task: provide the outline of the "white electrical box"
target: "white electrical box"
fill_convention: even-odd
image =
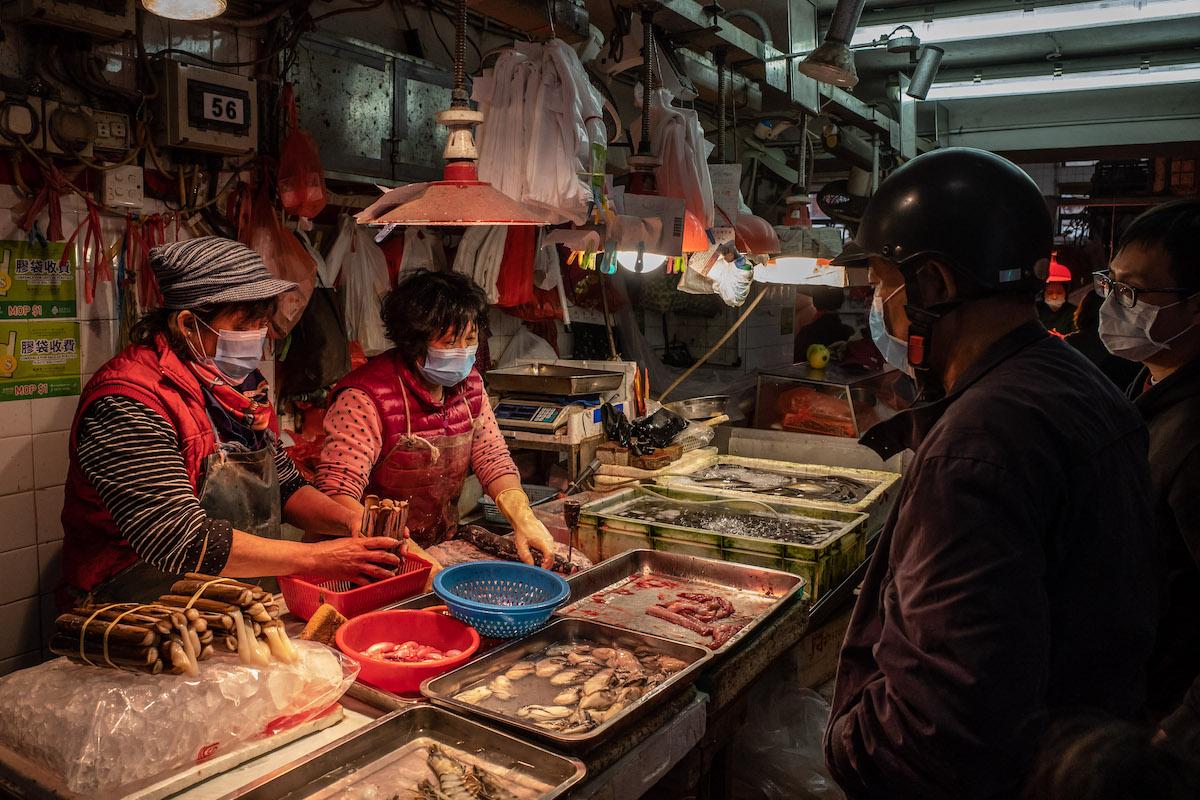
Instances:
[[[115,112],[95,110],[92,115],[95,127],[94,149],[98,150],[123,153],[129,151],[131,134],[129,116]]]
[[[42,98],[10,96],[0,91],[0,147],[20,147],[20,141],[24,140],[32,150],[44,150],[44,132],[42,122]]]
[[[3,0],[5,22],[37,22],[105,36],[118,37],[133,37],[136,27],[135,0]]]
[[[258,143],[257,86],[253,79],[230,73],[166,60],[165,71],[160,88],[161,100],[159,140],[164,146],[232,154],[249,154],[255,151]]]
[[[45,99],[43,106],[43,122],[46,152],[71,156],[93,157],[96,132],[92,108]]]
[[[143,206],[144,198],[143,168],[135,165],[126,165],[106,170],[102,176],[102,200],[104,205],[112,207],[139,208]]]

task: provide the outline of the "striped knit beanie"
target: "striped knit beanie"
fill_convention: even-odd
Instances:
[[[163,245],[150,250],[150,262],[163,297],[163,308],[177,310],[224,303],[251,302],[275,297],[296,288],[298,284],[274,278],[258,253],[239,242],[221,237],[208,236]]]

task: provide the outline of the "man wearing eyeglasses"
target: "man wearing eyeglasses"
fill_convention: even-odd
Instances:
[[[1145,366],[1128,392],[1147,422],[1157,540],[1164,560],[1165,584],[1159,631],[1148,674],[1149,707],[1159,717],[1178,706],[1189,684],[1200,675],[1200,469],[1200,260],[1200,199],[1175,201],[1153,208],[1135,219],[1124,233],[1108,272],[1094,274],[1096,292],[1105,298],[1100,310],[1100,338],[1110,352]],[[1198,737],[1194,744],[1200,749],[1200,681],[1188,694],[1188,702],[1162,723],[1169,738]]]

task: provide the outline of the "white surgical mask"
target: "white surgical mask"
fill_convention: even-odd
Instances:
[[[903,288],[903,284],[885,298],[876,293],[872,302],[872,306],[869,316],[869,326],[874,342],[887,363],[911,376],[915,375],[914,371],[908,360],[908,342],[887,332],[883,306],[889,301]]]
[[[1132,309],[1120,304],[1115,293],[1105,299],[1100,309],[1099,335],[1107,350],[1114,355],[1131,361],[1140,362],[1170,348],[1170,343],[1192,329],[1190,325],[1164,341],[1158,342],[1152,338],[1151,333],[1159,314],[1163,311],[1189,301],[1191,297],[1163,306],[1157,306],[1144,302],[1138,302]]]
[[[264,346],[268,331],[264,328],[246,331],[216,330],[198,318],[196,320],[218,336],[215,355],[201,359],[212,364],[224,375],[231,385],[238,386],[258,367],[262,358]]]
[[[1054,299],[1045,299],[1044,302],[1051,310],[1056,311],[1062,308],[1065,303],[1065,298],[1056,298]]]

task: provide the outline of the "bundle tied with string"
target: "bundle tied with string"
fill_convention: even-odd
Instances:
[[[259,588],[230,579],[190,573],[172,586],[172,592],[153,603],[115,603],[77,608],[57,618],[50,651],[82,665],[153,674],[165,673],[198,677],[198,663],[211,657],[218,646],[238,653],[243,663],[262,667],[270,663],[272,654],[279,661],[292,664],[298,657],[279,620],[281,613],[272,596]]]

